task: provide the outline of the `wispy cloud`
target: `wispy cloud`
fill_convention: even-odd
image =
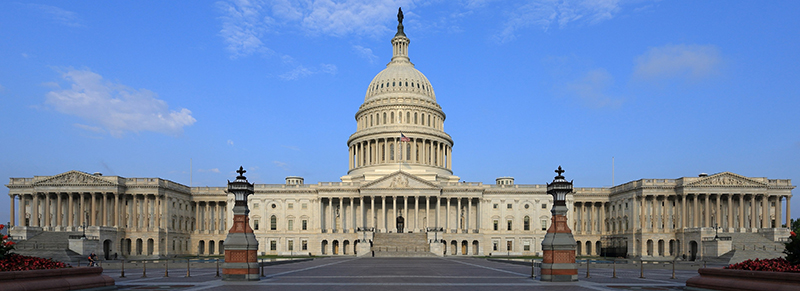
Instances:
[[[55,6],[40,4],[28,4],[29,7],[38,11],[42,13],[47,17],[55,21],[60,24],[73,27],[80,27],[84,26],[81,22],[77,14],[71,11],[68,11]]]
[[[580,78],[565,85],[565,88],[568,93],[578,98],[583,106],[596,109],[601,108],[614,108],[619,107],[622,103],[622,99],[617,97],[612,96],[609,92],[609,87],[613,85],[614,80],[610,73],[604,69],[595,69],[588,72]]]
[[[668,45],[650,48],[646,53],[637,57],[635,61],[635,66],[633,75],[635,79],[652,80],[656,80],[676,78],[685,78],[691,81],[696,81],[704,79],[718,73],[721,63],[721,58],[719,50],[714,45],[691,45],[682,44],[678,45]]]
[[[377,60],[378,58],[373,52],[370,48],[363,47],[359,45],[354,45],[353,48],[357,55],[369,61],[369,63],[374,64]]]
[[[577,0],[573,1],[565,0],[534,0],[524,2],[509,13],[507,21],[503,24],[503,29],[497,37],[498,41],[503,42],[509,41],[515,39],[518,31],[524,29],[531,27],[538,27],[546,31],[556,24],[561,28],[565,27],[569,24],[576,23],[596,24],[606,20],[612,19],[620,10],[620,0]],[[473,1],[482,5],[484,1]]]
[[[217,168],[213,168],[211,169],[198,169],[198,172],[205,173],[205,172],[212,173],[220,173],[220,170]]]
[[[234,142],[233,141],[229,139],[228,141],[227,139],[227,144],[231,146],[235,145],[234,144]]]
[[[181,133],[184,127],[191,125],[197,120],[191,116],[191,111],[183,108],[176,111],[170,110],[166,102],[157,98],[157,94],[146,89],[135,90],[124,85],[103,80],[103,76],[88,70],[80,70],[70,69],[62,74],[63,79],[70,83],[70,87],[66,89],[59,88],[46,93],[46,103],[59,112],[80,117],[87,121],[96,125],[87,125],[79,127],[90,130],[100,127],[115,137],[121,137],[124,132],[128,131],[132,132],[149,131],[175,135]]]
[[[218,2],[222,15],[222,28],[220,32],[233,58],[249,55],[261,50],[270,51],[266,36],[272,33],[280,33],[286,30],[297,30],[302,31],[309,35],[324,35],[337,37],[356,36],[376,36],[393,29],[394,17],[399,6],[408,8],[413,6],[413,0],[349,0],[343,1],[321,0],[299,1],[284,0],[267,2],[259,0],[231,0]]]
[[[282,168],[284,170],[289,170],[289,165],[287,163],[279,161],[272,161],[273,164],[278,167]]]
[[[323,73],[335,75],[337,71],[337,66],[330,64],[321,64],[315,68],[308,68],[304,66],[300,65],[294,69],[285,73],[280,75],[279,77],[284,80],[290,81],[299,79],[308,76],[316,74]]]
[[[300,151],[300,148],[296,146],[281,145],[281,147],[295,151]]]

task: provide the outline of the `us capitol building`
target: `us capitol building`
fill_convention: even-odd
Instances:
[[[427,252],[437,255],[541,255],[541,242],[550,223],[552,197],[546,194],[546,184],[516,185],[512,177],[497,178],[494,185],[463,181],[451,171],[454,140],[444,129],[446,115],[438,103],[432,85],[409,59],[409,38],[403,33],[402,20],[392,41],[392,60],[368,85],[364,102],[355,114],[356,130],[348,139],[349,170],[340,182],[304,183],[303,177],[287,177],[284,184],[255,184],[255,194],[249,197],[250,223],[259,242],[259,254],[294,255],[363,255],[370,252],[368,245],[380,234],[414,235],[426,237]],[[641,179],[608,188],[576,188],[567,198],[569,224],[577,242],[577,255],[604,255],[663,260],[717,256],[732,250],[762,247],[750,244],[754,236],[770,243],[787,239],[789,230],[782,227],[782,217],[790,219],[791,180],[741,176],[732,172],[670,179]],[[19,250],[45,248],[57,238],[73,242],[80,234],[97,243],[89,246],[100,255],[140,258],[194,255],[217,255],[224,252],[224,240],[232,221],[233,195],[226,193],[226,187],[191,187],[159,178],[131,178],[71,171],[57,175],[10,179],[8,186],[11,202],[10,235],[19,242]]]

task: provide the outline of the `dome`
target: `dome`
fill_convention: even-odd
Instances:
[[[383,70],[374,77],[367,90],[365,102],[383,95],[389,94],[393,96],[403,95],[424,98],[429,98],[431,101],[436,102],[435,94],[429,81],[425,75],[415,68],[410,62],[406,63],[398,63],[392,62]],[[399,93],[408,93],[406,94],[397,94]]]

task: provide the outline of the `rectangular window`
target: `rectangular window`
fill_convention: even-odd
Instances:
[[[497,241],[493,241],[493,251],[498,251],[498,243]]]
[[[260,220],[256,219],[252,222],[254,223],[253,228],[255,230],[259,230],[259,221]]]
[[[512,220],[507,220],[507,230],[511,231],[512,229]]]
[[[258,209],[259,207],[259,203],[255,203],[253,204],[254,206],[253,207],[254,209]]]
[[[293,251],[293,240],[288,240],[287,244],[287,248],[289,251]]]
[[[288,208],[289,209],[293,209],[293,203],[288,203],[287,209]]]
[[[303,251],[307,251],[308,249],[308,244],[307,240],[302,240],[301,243],[301,250]]]
[[[307,203],[302,203],[301,206],[302,209],[307,209]]]
[[[547,229],[547,221],[546,219],[542,219],[540,223],[541,223],[541,230],[546,231]]]
[[[508,203],[510,204],[507,204],[507,209],[512,209],[512,204]]]
[[[270,251],[276,251],[277,249],[277,241],[273,240],[271,240],[270,243]]]
[[[530,241],[526,240],[523,243],[523,250],[526,251],[530,251]]]
[[[498,229],[499,231],[499,222],[498,220],[494,220],[493,223],[493,230],[497,231]]]
[[[302,220],[302,230],[307,230],[307,226],[308,222],[307,224],[308,221],[306,220]]]
[[[541,208],[543,209],[547,209],[547,204],[541,204]]]
[[[287,229],[290,231],[294,230],[293,229],[293,220],[291,219],[289,220],[288,221]]]
[[[509,241],[511,240],[507,241],[507,251],[512,251],[513,249],[513,241]]]
[[[493,208],[496,209],[500,208],[499,207],[499,204],[495,204],[497,203],[493,204]]]

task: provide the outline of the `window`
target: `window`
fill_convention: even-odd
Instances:
[[[493,204],[493,209],[498,209],[499,208],[499,204],[495,204],[497,203]]]
[[[547,204],[541,204],[541,208],[543,209],[547,209]]]
[[[512,209],[513,205],[512,207],[512,204],[507,204],[507,209]]]
[[[528,231],[530,230],[530,218],[529,216],[525,216],[524,218],[523,225],[523,230]]]
[[[493,223],[493,230],[497,231],[499,226],[499,222],[498,220],[494,220]]]
[[[253,208],[256,209],[260,208],[259,207],[259,203],[254,203],[254,204]]]
[[[525,209],[529,209],[530,205],[529,204],[525,204],[524,207]]]
[[[497,241],[493,241],[493,251],[498,251],[498,243]]]
[[[270,219],[270,230],[276,230],[277,228],[277,217],[274,215],[272,215]]]
[[[301,229],[303,230],[307,230],[307,226],[308,220],[304,220],[306,219],[302,220],[301,225]]]
[[[530,251],[530,241],[526,240],[523,243],[523,250],[526,251]]]
[[[542,219],[540,223],[541,223],[541,230],[546,231],[547,229],[547,221],[546,219]]]
[[[254,230],[259,230],[259,221],[258,219],[254,219],[253,223],[255,224],[253,226]]]
[[[293,220],[291,219],[290,218],[287,222],[287,229],[290,231],[294,230],[293,229]]]
[[[271,240],[270,243],[270,251],[276,251],[277,249],[277,242],[275,240]]]
[[[513,241],[509,241],[511,240],[507,241],[507,251],[512,251],[513,249]]]
[[[507,230],[511,231],[512,229],[512,220],[507,220]]]
[[[293,240],[288,240],[287,245],[287,250],[292,251],[293,251]]]
[[[307,209],[307,203],[302,203],[301,206],[302,209]]]
[[[394,144],[390,144],[389,150],[390,152],[390,160],[394,160]]]
[[[308,249],[307,244],[308,246],[308,244],[307,240],[302,240],[301,243],[301,250],[303,251],[307,251]]]
[[[289,209],[293,209],[293,203],[288,203],[287,209],[288,208]]]

